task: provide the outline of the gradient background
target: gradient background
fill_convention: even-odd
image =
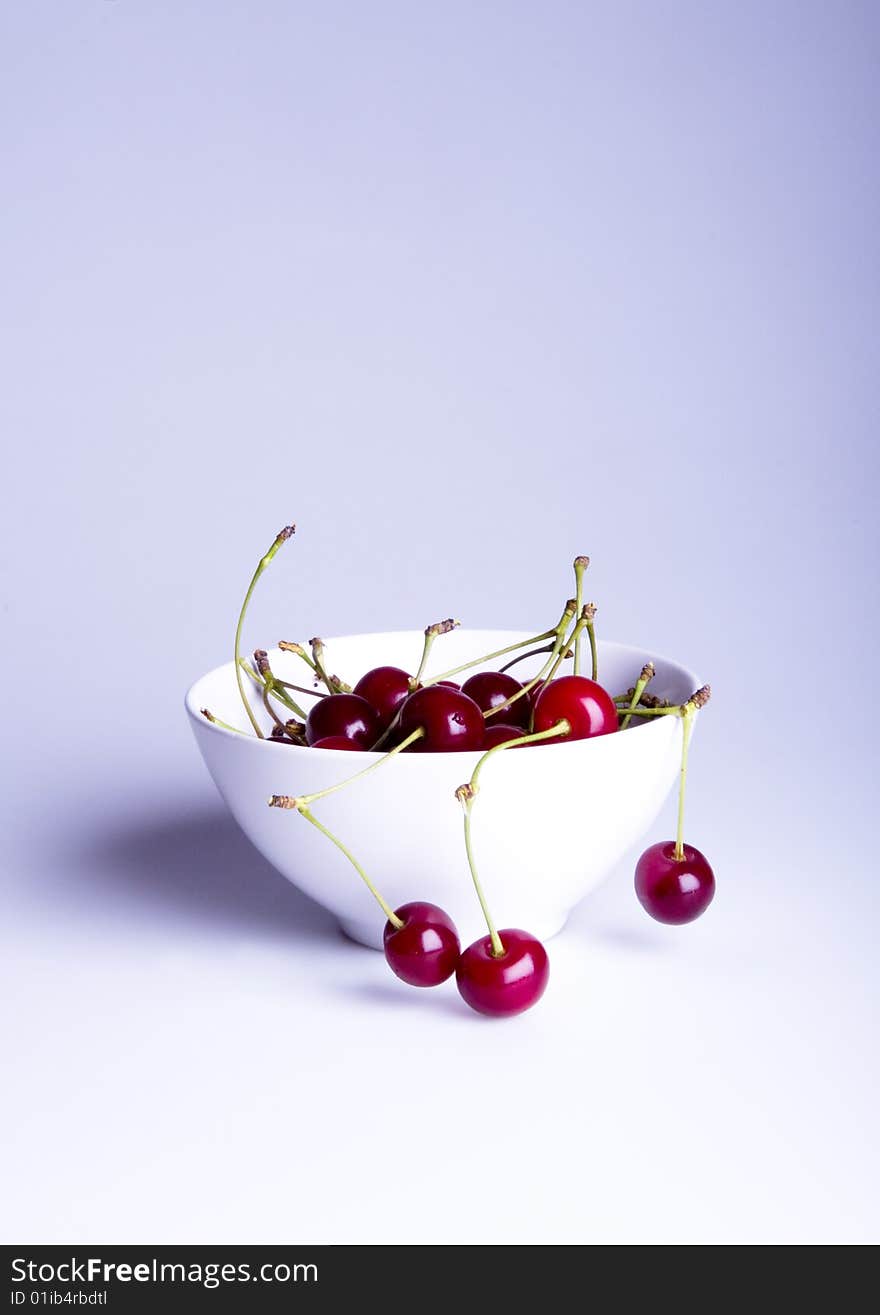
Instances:
[[[872,3],[306,3],[175,0],[34,0],[3,6],[0,29],[3,430],[3,827],[4,1241],[877,1241],[875,756],[871,723],[876,660],[880,9]],[[256,598],[248,642],[423,624],[451,611],[472,625],[542,627],[569,590],[570,557],[587,551],[601,634],[674,655],[712,681],[716,694],[696,741],[688,833],[714,861],[720,894],[704,921],[680,932],[650,924],[632,899],[630,862],[578,912],[553,948],[554,986],[540,1009],[509,1026],[488,1027],[457,1009],[454,991],[415,997],[262,862],[227,820],[194,748],[181,705],[187,683],[228,656],[235,613],[255,560],[289,518],[300,528]]]

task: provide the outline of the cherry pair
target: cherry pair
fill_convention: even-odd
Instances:
[[[499,933],[503,948],[500,955],[493,954],[491,934],[480,938],[462,953],[456,927],[446,912],[431,903],[413,902],[400,907],[386,924],[384,934],[384,955],[395,974],[410,985],[424,987],[439,985],[455,973],[458,989],[466,1003],[478,1012],[495,1017],[513,1016],[535,1004],[545,990],[549,974],[549,961],[542,943],[527,933],[514,929],[506,929]]]

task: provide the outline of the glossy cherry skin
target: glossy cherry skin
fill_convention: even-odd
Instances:
[[[572,730],[567,734],[541,743],[554,743],[564,739],[582,739],[616,732],[619,726],[617,710],[609,694],[598,684],[584,676],[566,675],[546,684],[535,703],[533,713],[533,727],[536,732],[550,729],[563,718],[569,721]]]
[[[363,675],[354,687],[354,694],[363,698],[370,704],[376,713],[382,726],[387,726],[393,718],[399,707],[410,693],[410,675],[399,668],[391,666],[381,666],[370,670]]]
[[[480,749],[483,743],[484,723],[482,712],[475,702],[462,692],[438,684],[422,688],[411,694],[401,707],[399,724],[401,738],[405,738],[420,727],[425,734],[411,746],[415,752],[448,752]]]
[[[712,869],[704,855],[694,847],[684,844],[683,849],[684,859],[678,860],[674,856],[675,845],[674,841],[658,842],[646,850],[638,860],[635,875],[635,888],[638,899],[650,916],[663,923],[677,925],[688,923],[700,916],[710,904],[715,894],[715,879]]]
[[[351,751],[363,751],[363,746],[355,740],[339,735],[327,736],[317,741],[309,747],[321,749]]]
[[[486,727],[484,735],[483,749],[488,750],[499,744],[523,738],[525,731],[520,727],[500,723],[494,724],[490,722]]]
[[[329,695],[318,700],[309,711],[306,722],[306,738],[309,745],[315,745],[319,740],[339,736],[352,740],[362,749],[369,749],[381,732],[379,720],[372,706],[363,698],[352,693]]]
[[[454,689],[455,690],[460,690],[461,688],[460,684],[452,680],[441,680],[436,682],[438,685]]]
[[[510,674],[490,671],[477,673],[466,680],[462,687],[462,692],[472,698],[486,714],[523,690],[523,685]],[[507,707],[494,718],[489,716],[486,726],[491,726],[494,721],[503,721],[507,724],[528,728],[531,711],[529,699],[524,695]]]
[[[385,957],[395,974],[408,984],[419,987],[435,986],[448,979],[455,970],[460,954],[460,942],[456,927],[447,914],[437,906],[424,902],[410,902],[394,911],[404,925],[397,929],[390,921],[386,922],[383,938]]]
[[[465,1002],[476,1011],[492,1017],[503,1017],[518,1014],[534,1005],[544,993],[549,977],[549,959],[541,942],[527,932],[515,929],[503,929],[498,932],[505,952],[497,958],[491,954],[491,937],[487,935],[471,945],[461,954],[456,971],[457,986]]]

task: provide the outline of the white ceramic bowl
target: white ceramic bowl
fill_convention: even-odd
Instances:
[[[624,733],[497,754],[483,773],[472,824],[475,854],[487,898],[498,926],[521,927],[544,939],[561,930],[572,907],[600,882],[654,821],[678,773],[681,741],[681,719],[666,716],[638,724]],[[249,730],[230,661],[194,682],[185,701],[202,757],[233,816],[257,849],[292,883],[336,915],[348,936],[370,947],[381,948],[384,923],[381,911],[345,857],[314,827],[296,813],[268,807],[271,794],[303,795],[342,780],[375,760],[374,754],[300,748],[238,735],[208,722],[199,711],[203,707],[242,730]],[[454,790],[471,776],[478,752],[398,755],[369,776],[315,804],[314,812],[354,853],[393,908],[417,898],[437,903],[454,918],[465,944],[486,932],[465,859],[462,810]],[[351,636],[327,641],[327,667],[352,684],[373,665],[392,664],[414,671],[421,650],[422,632],[394,632]],[[631,687],[646,660],[656,663],[652,691],[679,704],[699,685],[693,673],[645,650],[604,642],[599,645],[599,680],[613,695]],[[445,669],[528,636],[524,632],[457,630],[436,642],[431,670]],[[308,685],[306,666],[294,655],[274,650],[269,654],[273,670],[281,678]],[[265,730],[272,724],[252,696]],[[516,670],[529,674],[535,660]]]

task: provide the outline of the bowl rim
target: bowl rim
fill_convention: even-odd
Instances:
[[[315,747],[281,743],[267,736],[262,739],[246,732],[233,731],[207,719],[201,712],[200,701],[195,695],[196,689],[211,678],[234,667],[233,661],[229,660],[208,670],[191,683],[184,696],[184,706],[193,723],[233,742],[243,741],[289,755],[315,752]],[[655,652],[641,646],[600,638],[597,642],[599,652],[605,649],[634,654],[646,661],[657,661],[675,668],[687,678],[693,691],[698,689],[701,683],[695,674],[677,660]],[[423,630],[396,630],[365,632],[332,636],[324,641],[325,645],[373,639],[397,639],[409,636],[421,641]],[[420,754],[401,754],[398,759],[411,763],[435,761],[439,758],[478,759],[486,750],[465,750]],[[505,636],[520,635],[529,638],[529,631],[497,627],[481,629],[462,627],[457,633]],[[571,750],[578,746],[598,744],[611,738],[607,735],[584,740],[576,740],[545,745],[546,750]],[[356,763],[363,760],[376,761],[375,750],[352,750],[347,752],[346,762]],[[665,722],[666,718],[654,718],[640,728],[645,733],[658,728]],[[316,750],[322,754],[339,754],[339,750]],[[276,647],[268,650],[269,656],[283,652]]]

